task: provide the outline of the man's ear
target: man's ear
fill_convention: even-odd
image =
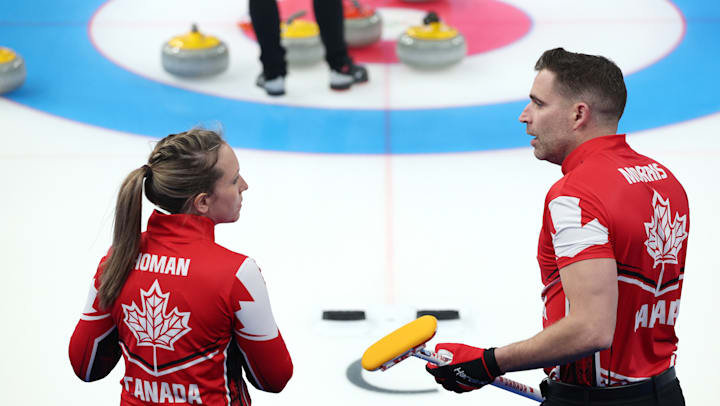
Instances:
[[[588,104],[583,102],[579,102],[574,105],[573,110],[573,130],[576,130],[580,128],[589,124],[591,116],[591,112],[590,108]]]
[[[194,197],[192,205],[193,210],[198,214],[203,215],[207,214],[209,210],[208,197],[209,197],[207,193],[200,193]]]

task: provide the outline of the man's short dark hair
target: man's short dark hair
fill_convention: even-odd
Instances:
[[[535,71],[548,70],[555,74],[558,91],[565,96],[573,99],[584,98],[597,113],[609,119],[619,120],[623,113],[626,104],[627,94],[622,72],[616,64],[606,57],[569,52],[561,48],[555,48],[544,52],[535,65]]]

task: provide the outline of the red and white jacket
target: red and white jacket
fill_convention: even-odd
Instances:
[[[125,375],[121,381],[121,405],[192,404],[217,405],[250,405],[250,397],[241,371],[257,389],[270,392],[281,392],[292,375],[293,367],[289,353],[274,320],[265,283],[258,267],[252,259],[224,248],[214,242],[214,223],[205,217],[190,215],[165,215],[156,211],[151,215],[146,232],[142,236],[140,252],[118,298],[109,309],[100,310],[96,296],[104,257],[101,261],[91,286],[86,306],[70,341],[69,351],[70,361],[77,376],[88,382],[106,377],[122,356],[125,361]]]
[[[543,224],[539,239],[538,256],[544,288],[542,298],[545,305],[543,323],[546,328],[572,311],[572,304],[566,301],[558,270],[580,260],[595,258],[614,258],[617,264],[618,302],[616,327],[611,348],[574,362],[546,370],[552,378],[568,383],[590,386],[612,386],[636,382],[660,373],[674,365],[678,339],[675,333],[683,281],[690,219],[687,196],[682,186],[666,167],[652,159],[638,154],[627,145],[624,135],[611,135],[587,141],[574,150],[562,164],[563,177],[550,188],[545,201]]]

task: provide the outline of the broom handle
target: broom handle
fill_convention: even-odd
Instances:
[[[543,402],[539,389],[502,377],[497,377],[494,381],[489,384],[539,402]],[[441,366],[449,363],[452,361],[452,357],[436,353],[425,348],[422,348],[412,354],[412,355],[430,362]]]

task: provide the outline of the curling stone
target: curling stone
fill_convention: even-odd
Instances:
[[[229,64],[229,51],[227,46],[216,37],[204,35],[198,31],[197,26],[193,24],[191,32],[184,35],[174,37],[164,44],[162,51],[162,64],[164,69],[171,74],[184,77],[200,77],[218,74],[226,70]]]
[[[0,94],[6,93],[14,90],[23,84],[26,78],[26,69],[24,60],[18,53],[8,48],[0,47]]]
[[[296,66],[309,65],[319,62],[324,58],[325,51],[319,35],[319,28],[317,24],[311,21],[297,19],[305,14],[305,11],[301,11],[292,15],[286,22],[281,24],[281,43],[286,51],[285,57],[288,64]]]
[[[423,20],[424,25],[411,27],[400,36],[396,44],[396,52],[399,59],[404,63],[412,67],[423,69],[431,69],[447,67],[461,61],[467,52],[467,47],[465,39],[457,30],[442,23],[435,12],[430,12]]]
[[[372,44],[380,40],[382,33],[382,21],[380,15],[376,13],[374,9],[363,7],[358,0],[352,0],[351,4],[344,8],[344,27],[345,39],[348,46],[353,47],[360,47]]]

